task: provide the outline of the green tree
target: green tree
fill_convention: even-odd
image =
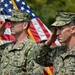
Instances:
[[[55,17],[56,13],[57,12],[62,11],[75,12],[74,8],[75,10],[75,0],[42,0],[44,1],[40,0],[25,0],[25,1],[31,8],[34,12],[35,14],[36,12],[36,14],[43,22],[49,29],[50,27],[50,25],[54,22],[56,15]]]

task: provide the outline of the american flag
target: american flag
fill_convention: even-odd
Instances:
[[[40,17],[39,19],[35,13],[34,15],[34,13],[31,9],[26,3],[24,0],[1,0],[0,5],[0,21],[5,21],[6,18],[11,17],[12,13],[12,9],[15,9],[20,10],[27,13],[31,15],[32,17],[30,28],[28,29],[28,33],[31,38],[36,42],[38,43],[43,40],[47,40],[47,39],[52,33],[44,24],[40,19]],[[11,24],[7,23],[6,28],[7,28],[4,34],[0,39],[0,43],[3,44],[7,42],[10,42],[15,40],[15,39],[11,34],[10,29],[10,25]],[[45,75],[49,74],[47,75],[53,75],[51,69],[50,71],[50,67],[48,67],[44,69]],[[53,45],[59,45],[61,44],[57,41],[56,40],[54,44],[53,42]]]

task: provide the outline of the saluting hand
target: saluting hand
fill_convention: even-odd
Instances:
[[[45,43],[46,45],[50,45],[55,42],[57,38],[56,34],[57,30],[58,29],[54,28],[54,32],[52,34],[47,40]]]
[[[5,23],[4,21],[0,27],[0,36],[2,36],[3,35],[6,28],[5,25],[6,25],[6,21]]]

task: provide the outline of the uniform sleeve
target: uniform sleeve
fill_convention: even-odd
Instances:
[[[42,44],[38,44],[35,48],[35,49],[34,53],[35,51],[34,56],[34,60],[39,64],[43,66],[50,66],[52,64],[55,57],[55,52],[54,48],[51,48],[43,43],[40,43]]]
[[[4,45],[0,45],[0,57],[1,57],[3,52],[5,48],[8,44],[2,44]]]

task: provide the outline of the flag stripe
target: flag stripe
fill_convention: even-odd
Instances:
[[[30,31],[31,31],[34,38],[36,42],[40,42],[41,39],[40,38],[36,30],[32,21],[31,22],[30,27]]]
[[[5,21],[5,19],[11,17],[7,15],[8,16],[5,15],[1,15],[0,13],[0,21]]]
[[[10,28],[6,28],[5,32],[3,33],[6,34],[11,35],[11,33]]]
[[[4,40],[13,41],[15,40],[14,36],[8,34],[4,34],[1,38]]]
[[[38,18],[34,19],[32,19],[32,22],[36,31],[34,32],[38,34],[40,41],[42,40],[46,40],[47,38],[45,35],[45,34],[39,24],[39,22],[37,22]]]
[[[4,40],[0,40],[0,45],[4,44],[5,43],[11,42],[12,41]]]
[[[50,36],[49,32],[48,32],[44,26],[44,25],[40,19],[37,19],[38,22],[45,34],[47,38]]]
[[[61,46],[61,45],[57,39],[55,42],[55,43],[57,46]]]

